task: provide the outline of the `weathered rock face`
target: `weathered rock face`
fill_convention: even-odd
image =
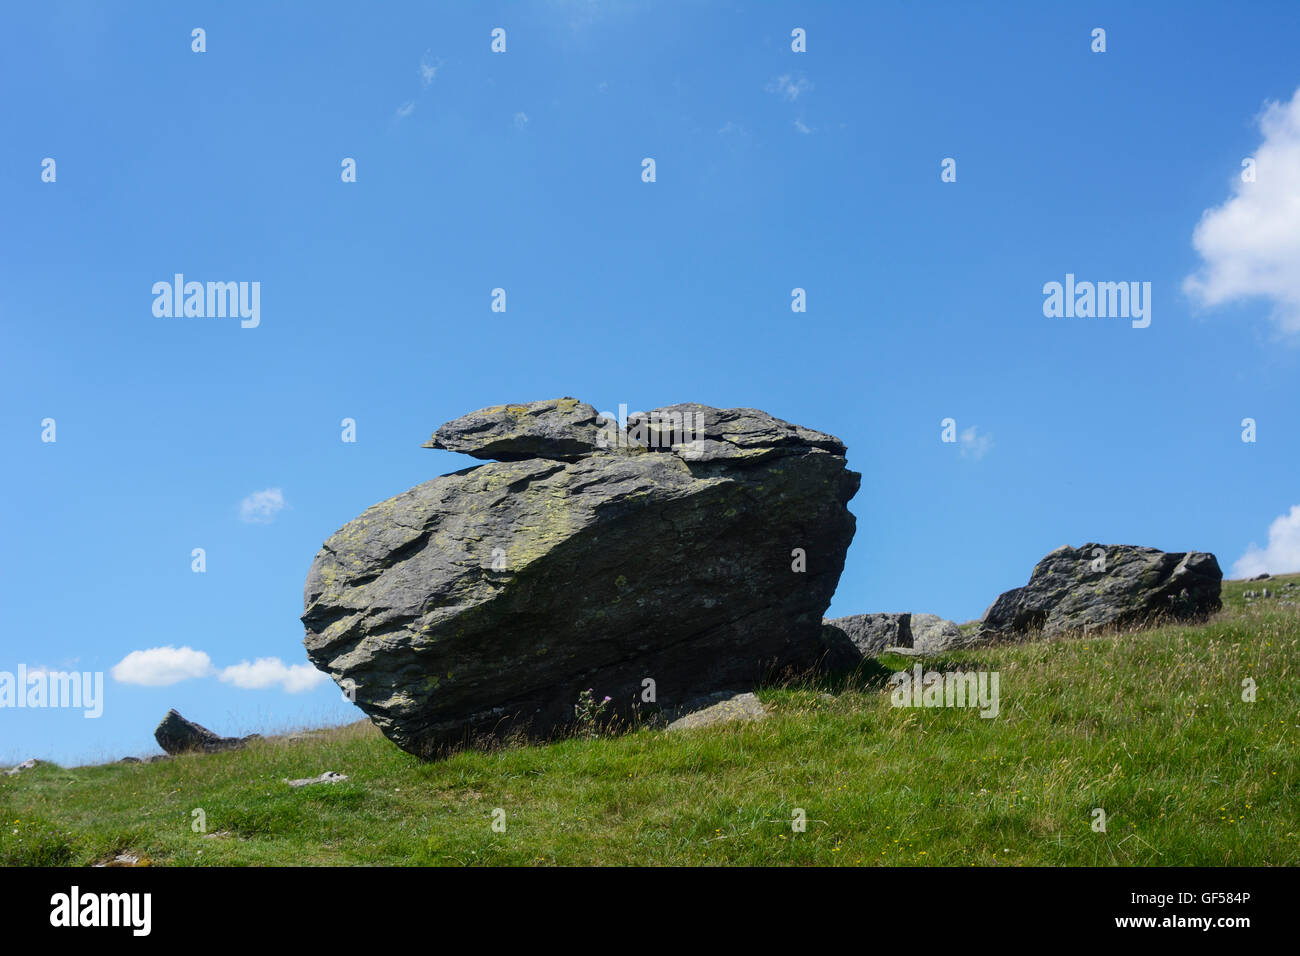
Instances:
[[[250,740],[261,739],[257,733],[242,738],[222,737],[204,727],[186,719],[172,708],[155,729],[155,738],[161,748],[170,755],[192,752],[210,753],[240,748]]]
[[[1001,594],[986,611],[977,634],[981,642],[1040,630],[1044,636],[1109,627],[1138,626],[1166,619],[1195,619],[1219,609],[1222,574],[1214,554],[1200,552],[1166,553],[1153,548],[1089,543],[1080,548],[1062,547],[1043,558],[1034,569],[1027,585]]]
[[[481,734],[547,733],[571,721],[579,693],[588,688],[628,711],[654,681],[655,703],[667,709],[711,691],[749,687],[779,667],[809,663],[855,527],[847,507],[861,477],[845,468],[844,445],[829,435],[791,425],[757,410],[681,405],[629,417],[627,431],[572,398],[482,410],[439,428],[430,446],[506,458],[431,480],[367,510],[328,540],[309,569],[304,596],[307,652],[400,747],[423,756]],[[806,571],[796,571],[795,549],[803,549]]]

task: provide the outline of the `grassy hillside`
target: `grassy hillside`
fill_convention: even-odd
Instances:
[[[362,722],[299,740],[271,739],[235,753],[70,769],[46,765],[0,780],[0,863],[86,865],[129,851],[168,865],[319,864],[450,864],[1211,865],[1300,863],[1300,753],[1300,608],[1269,599],[1246,603],[1242,593],[1297,582],[1282,598],[1300,602],[1300,575],[1263,582],[1225,582],[1225,611],[1206,624],[971,651],[935,659],[930,667],[996,670],[1000,673],[1001,716],[983,720],[974,709],[894,709],[879,676],[832,684],[770,689],[759,694],[775,711],[763,722],[673,733],[649,729],[618,737],[464,753],[422,765]],[[328,769],[350,775],[345,783],[292,790],[282,779],[315,776]],[[1242,681],[1249,676],[1259,685],[1256,703],[1242,702]],[[206,814],[207,836],[190,828],[196,807]],[[1105,834],[1090,828],[1097,807],[1108,815]],[[806,832],[792,832],[794,809],[806,811]],[[505,810],[504,833],[491,828],[495,808]],[[909,669],[914,661],[888,658],[886,666]]]

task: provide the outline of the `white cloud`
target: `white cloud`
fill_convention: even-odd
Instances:
[[[529,122],[529,119],[525,112],[520,111],[514,114],[513,121],[515,128],[521,130],[525,128]]]
[[[800,95],[809,91],[813,88],[813,84],[802,75],[795,76],[791,74],[784,74],[769,82],[766,88],[767,91],[776,93],[784,99],[792,102],[798,99]]]
[[[241,501],[240,508],[240,519],[247,523],[270,523],[274,518],[285,506],[282,490],[278,488],[270,488],[250,494]]]
[[[795,128],[801,133],[806,135],[812,133],[813,129],[805,124],[800,118],[796,118],[794,122]]]
[[[1243,182],[1240,175],[1234,176],[1232,197],[1216,208],[1205,210],[1193,234],[1193,245],[1204,261],[1199,272],[1184,279],[1183,291],[1207,306],[1258,296],[1272,302],[1272,318],[1285,332],[1300,333],[1300,200],[1300,88],[1288,103],[1269,102],[1258,119],[1264,140],[1254,153],[1256,182]]]
[[[976,426],[971,426],[961,432],[959,436],[961,453],[963,457],[972,457],[976,460],[981,459],[993,446],[992,436],[988,434],[978,435]]]
[[[1288,514],[1281,515],[1270,523],[1267,547],[1261,549],[1252,541],[1243,556],[1234,563],[1232,573],[1235,578],[1252,577],[1262,573],[1279,574],[1300,571],[1300,505],[1294,505]]]
[[[427,52],[421,59],[419,66],[419,72],[422,87],[427,88],[432,84],[441,65],[440,63],[430,63]]]
[[[404,119],[414,111],[415,105],[414,101],[408,100],[398,107],[395,114],[398,119]]]
[[[210,658],[206,653],[186,647],[165,646],[144,650],[133,651],[111,669],[112,678],[121,683],[149,686],[168,686],[184,680],[207,676],[212,670]]]
[[[167,646],[132,652],[110,670],[113,678],[120,683],[159,687],[172,685],[188,679],[216,676],[222,681],[244,689],[263,689],[278,686],[288,693],[299,693],[310,689],[327,680],[327,675],[309,664],[286,665],[278,658],[259,658],[251,663],[245,660],[216,672],[208,654],[188,647]]]
[[[327,680],[327,674],[308,664],[285,665],[279,658],[258,658],[253,664],[245,660],[239,664],[224,668],[219,675],[220,680],[244,689],[265,689],[279,684],[287,693],[299,693],[310,689]]]

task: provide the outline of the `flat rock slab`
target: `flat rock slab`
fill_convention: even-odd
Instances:
[[[594,407],[570,397],[519,404],[494,406],[476,411],[440,426],[422,447],[460,452],[484,460],[515,461],[538,458],[563,461],[571,461],[606,450],[603,438],[602,420]]]
[[[315,778],[306,778],[284,781],[291,787],[301,787],[319,784],[333,784],[348,780],[348,776],[343,774],[328,771]]]
[[[719,692],[700,699],[682,708],[685,712],[668,723],[666,729],[670,731],[693,729],[740,721],[756,721],[769,717],[770,710],[751,692],[736,693]]]

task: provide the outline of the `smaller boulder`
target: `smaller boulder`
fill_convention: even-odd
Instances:
[[[974,642],[974,638],[963,635],[958,625],[954,622],[932,614],[912,614],[911,619],[912,647],[922,653],[937,653],[966,646]]]
[[[822,642],[826,649],[824,665],[832,670],[855,665],[866,657],[878,657],[883,653],[905,651],[912,656],[938,653],[971,645],[977,641],[976,635],[964,635],[957,624],[933,614],[891,613],[876,613],[855,615],[823,621]]]
[[[29,759],[14,767],[4,771],[4,776],[15,776],[24,771],[35,767],[41,762],[35,759]]]
[[[242,738],[222,737],[204,727],[186,719],[172,708],[156,728],[154,736],[161,748],[169,755],[195,752],[210,753],[238,749],[251,740],[260,739],[260,735],[254,734]]]
[[[871,613],[853,615],[825,621],[823,626],[837,629],[850,641],[860,657],[876,657],[887,648],[896,646],[911,647],[913,643],[911,628],[911,613]]]
[[[1037,633],[1049,638],[1067,633],[1084,633],[1104,628],[1142,627],[1168,620],[1196,620],[1220,609],[1222,574],[1214,554],[1199,552],[1168,553],[1149,547],[1088,543],[1078,549],[1064,545],[1044,557],[1034,568],[1027,585],[1002,593],[984,614],[979,630],[980,641]]]

